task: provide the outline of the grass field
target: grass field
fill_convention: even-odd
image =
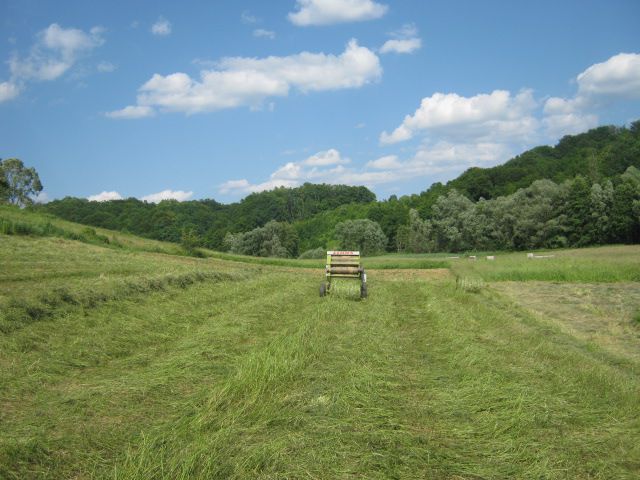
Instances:
[[[99,235],[118,238],[118,245],[52,236],[0,235],[0,478],[212,479],[217,478],[428,478],[459,479],[550,478],[634,479],[640,477],[640,321],[640,247],[634,246],[552,252],[553,258],[527,260],[525,253],[496,254],[496,260],[448,259],[449,269],[433,269],[444,256],[391,256],[372,259],[368,299],[360,301],[347,284],[324,299],[317,295],[322,272],[313,261],[272,265],[216,255],[201,259],[184,256],[176,246],[98,230]],[[13,222],[42,222],[41,218],[26,219],[14,212]],[[83,227],[66,223],[65,230],[81,232]]]

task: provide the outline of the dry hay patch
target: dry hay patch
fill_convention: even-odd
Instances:
[[[580,283],[532,282],[497,282],[492,284],[492,288],[506,294],[516,303],[552,321],[568,333],[582,340],[589,341],[610,352],[640,362],[640,326],[633,320],[633,316],[640,310],[640,284],[633,282],[586,284]]]

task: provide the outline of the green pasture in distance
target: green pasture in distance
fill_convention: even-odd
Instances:
[[[597,282],[640,282],[640,245],[621,245],[562,250],[553,250],[535,253],[536,258],[528,258],[526,251],[507,253],[494,252],[490,254],[496,257],[494,261],[487,260],[485,255],[478,254],[476,260],[470,260],[467,256],[454,260],[449,260],[453,272],[459,276],[479,277],[488,282],[499,281],[543,281],[592,283]]]
[[[85,236],[84,240],[90,243],[97,243],[111,247],[178,255],[186,253],[178,244],[142,238],[131,234],[95,227],[90,227],[61,219],[51,214],[29,211],[14,206],[0,205],[0,233],[2,233],[2,227],[17,227],[35,231],[35,236],[58,236],[70,238],[77,236]],[[51,229],[51,233],[46,232]]]

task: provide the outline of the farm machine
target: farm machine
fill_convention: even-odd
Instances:
[[[331,292],[332,280],[337,278],[346,279],[353,279],[360,282],[360,298],[366,298],[367,294],[366,273],[360,261],[360,251],[328,251],[326,261],[325,276],[326,280],[320,285],[320,296],[323,297]]]

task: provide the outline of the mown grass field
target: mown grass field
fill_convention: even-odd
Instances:
[[[640,247],[634,246],[554,252],[554,258],[527,260],[525,253],[497,255],[495,261],[447,259],[450,269],[423,269],[443,256],[381,257],[369,271],[369,298],[361,301],[346,284],[327,298],[318,297],[321,269],[291,268],[295,262],[273,265],[211,257],[199,259],[185,256],[174,246],[128,237],[119,246],[52,236],[0,235],[0,478],[210,479],[215,478],[430,478],[457,479],[550,478],[635,479],[640,474],[640,323],[636,320],[640,307]],[[41,222],[41,218],[14,217],[13,222]],[[66,223],[65,229],[83,229]]]

